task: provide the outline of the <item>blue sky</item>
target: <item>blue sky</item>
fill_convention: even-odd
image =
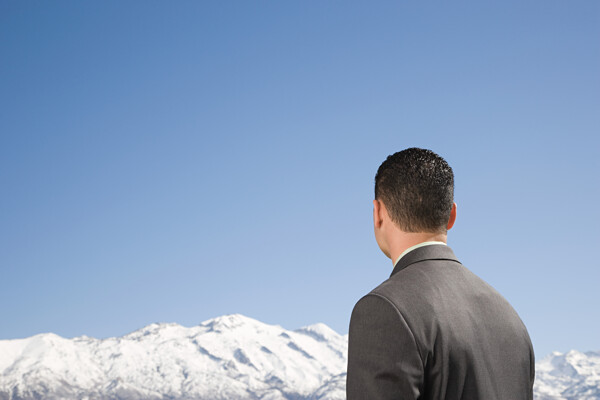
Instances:
[[[599,233],[600,5],[597,1],[466,2],[422,5],[414,2],[154,2],[11,1],[0,4],[0,239],[1,245],[0,340],[52,331],[63,336],[119,336],[153,322],[176,322],[189,326],[222,314],[239,313],[291,329],[320,321],[345,334],[354,302],[390,275],[392,264],[379,252],[372,233],[373,174],[387,155],[410,146],[432,148],[455,168],[458,217],[448,242],[465,265],[499,290],[516,308],[529,329],[538,357],[556,350],[599,350],[600,263],[596,256]]]

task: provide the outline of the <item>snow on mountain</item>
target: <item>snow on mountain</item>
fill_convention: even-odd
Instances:
[[[273,400],[296,399],[339,399],[339,381],[330,380],[346,371],[347,339],[321,323],[290,331],[237,314],[219,317],[189,328],[174,324],[153,324],[122,337],[100,340],[87,337],[65,339],[53,334],[42,334],[25,339],[0,341],[0,399],[154,399],[258,399]],[[318,391],[321,397],[313,397],[313,393]]]
[[[50,333],[24,339],[0,341],[0,400],[59,399],[102,400],[166,399],[177,400],[197,399],[224,400],[345,400],[347,349],[347,335],[342,336],[323,324],[315,324],[292,331],[275,325],[269,325],[235,313],[212,319],[190,328],[174,324],[152,324],[122,337],[100,340],[84,336],[71,339],[66,339]],[[536,400],[600,399],[600,353],[572,351],[566,354],[553,353],[536,364],[536,382],[534,390]]]
[[[583,400],[600,399],[600,352],[589,352],[583,353],[573,350],[565,354],[555,352],[536,363],[535,395],[537,400]]]

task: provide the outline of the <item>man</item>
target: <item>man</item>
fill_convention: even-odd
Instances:
[[[534,353],[526,328],[513,308],[499,293],[459,263],[452,250],[446,245],[448,229],[452,227],[456,218],[456,205],[453,201],[454,179],[452,170],[445,160],[430,150],[409,148],[388,157],[380,166],[375,177],[375,196],[373,212],[375,236],[381,251],[395,263],[389,279],[358,301],[353,310],[350,323],[347,383],[347,400],[412,399],[449,399],[516,400],[533,398]]]

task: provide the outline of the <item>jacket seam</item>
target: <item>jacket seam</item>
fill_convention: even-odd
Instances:
[[[413,332],[412,328],[411,328],[403,314],[393,302],[385,296],[379,293],[374,292],[367,294],[379,297],[389,303],[397,313],[400,318],[404,323],[408,329],[418,352],[422,363],[423,371],[425,370],[425,367],[420,346]]]

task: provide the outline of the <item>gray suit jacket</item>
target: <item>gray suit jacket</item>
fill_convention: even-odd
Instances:
[[[347,383],[347,400],[412,399],[449,399],[516,400],[533,398],[534,364],[534,353],[526,328],[514,309],[498,292],[459,263],[451,249],[443,245],[428,245],[411,251],[401,258],[388,279],[360,300],[353,310],[350,324]]]

